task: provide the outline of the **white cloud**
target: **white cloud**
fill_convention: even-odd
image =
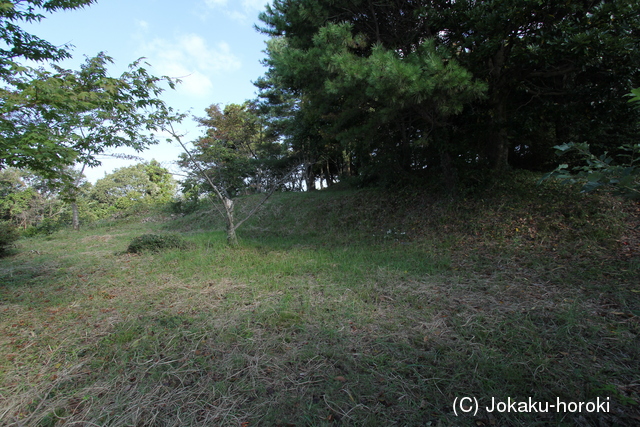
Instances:
[[[142,20],[138,20],[137,23],[138,27],[143,31],[148,31],[149,27],[149,23],[146,21]]]
[[[204,97],[208,95],[213,87],[212,76],[216,74],[235,71],[241,67],[241,62],[232,52],[230,46],[224,42],[220,42],[214,47],[210,47],[204,39],[196,34],[183,34],[172,40],[157,38],[149,42],[144,42],[140,48],[142,54],[146,57],[158,74],[165,75],[182,80],[182,84],[178,85],[178,90],[194,96]]]
[[[257,13],[263,11],[269,0],[245,0],[233,2],[231,4],[226,0],[204,0],[205,4],[212,9],[222,9],[225,14],[231,19],[242,23],[246,23],[253,20],[257,15]]]
[[[179,43],[188,58],[192,58],[199,68],[206,70],[219,71],[231,71],[241,68],[241,63],[233,54],[229,45],[225,42],[219,42],[215,49],[210,49],[203,38],[194,34],[188,34],[180,37]]]
[[[206,75],[199,71],[188,68],[176,62],[167,62],[160,65],[162,75],[167,75],[171,77],[179,78],[181,82],[178,86],[178,90],[190,95],[199,97],[208,94],[213,88],[213,84],[210,78]]]
[[[209,7],[224,6],[227,4],[227,0],[205,0],[205,2]]]
[[[242,3],[243,8],[247,13],[258,11],[262,11],[265,9],[265,5],[270,2],[267,0],[243,0]]]

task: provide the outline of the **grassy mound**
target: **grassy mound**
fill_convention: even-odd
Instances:
[[[0,298],[4,315],[0,320],[0,424],[9,426],[83,424],[118,426],[368,425],[443,426],[512,425],[636,425],[638,416],[640,357],[640,265],[631,237],[638,206],[595,195],[582,195],[562,186],[535,187],[535,177],[517,174],[513,179],[453,200],[413,189],[395,193],[369,189],[274,195],[264,210],[239,230],[241,246],[230,251],[225,244],[224,224],[210,208],[164,222],[127,222],[83,231],[26,239],[21,252],[0,261]],[[184,234],[196,246],[190,251],[149,252],[146,256],[113,255],[140,234],[163,234],[163,229]],[[492,397],[499,401],[574,402],[609,402],[608,411],[488,412]],[[467,396],[478,398],[479,412],[455,416],[453,403]],[[238,201],[239,214],[257,201],[251,197]]]

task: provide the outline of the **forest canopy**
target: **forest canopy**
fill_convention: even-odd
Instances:
[[[270,36],[265,63],[269,71],[257,82],[263,108],[271,116],[272,131],[281,135],[293,151],[304,157],[311,180],[322,173],[329,181],[353,175],[364,182],[391,181],[434,173],[452,186],[459,175],[486,171],[499,172],[511,168],[550,170],[557,161],[553,147],[568,142],[587,142],[596,152],[611,151],[638,138],[639,116],[624,96],[640,84],[640,2],[632,0],[544,2],[531,0],[479,1],[352,0],[348,1],[306,0],[275,0],[261,15],[260,31]]]

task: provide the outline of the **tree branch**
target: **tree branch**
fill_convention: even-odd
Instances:
[[[214,190],[216,194],[225,207],[225,209],[228,218],[232,213],[227,209],[229,209],[225,201],[226,199],[230,199],[228,196],[225,198],[222,193],[214,183],[208,175],[191,154],[182,141],[180,135],[178,135],[174,128],[172,123],[169,123],[169,128],[163,127],[165,131],[169,132],[174,139],[179,143],[189,158],[196,168],[207,181]],[[218,209],[218,205],[214,205],[217,209]],[[219,211],[221,214],[223,213]]]

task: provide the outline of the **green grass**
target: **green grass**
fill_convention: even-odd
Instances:
[[[565,187],[532,187],[535,177],[517,175],[509,182],[456,200],[442,199],[413,189],[397,194],[376,190],[351,190],[275,195],[262,211],[240,230],[240,248],[226,248],[222,221],[209,208],[175,219],[159,216],[155,222],[112,222],[75,232],[65,229],[50,236],[21,240],[14,254],[0,261],[0,424],[10,426],[98,425],[103,426],[281,426],[636,425],[638,415],[640,283],[637,258],[621,251],[621,238],[631,233],[624,213],[638,207],[605,198],[580,195]],[[611,413],[496,414],[481,410],[475,415],[455,416],[452,407],[455,397],[474,396],[485,406],[495,399],[588,401],[611,397]],[[155,253],[127,254],[123,252],[136,236],[177,232],[192,246]]]

